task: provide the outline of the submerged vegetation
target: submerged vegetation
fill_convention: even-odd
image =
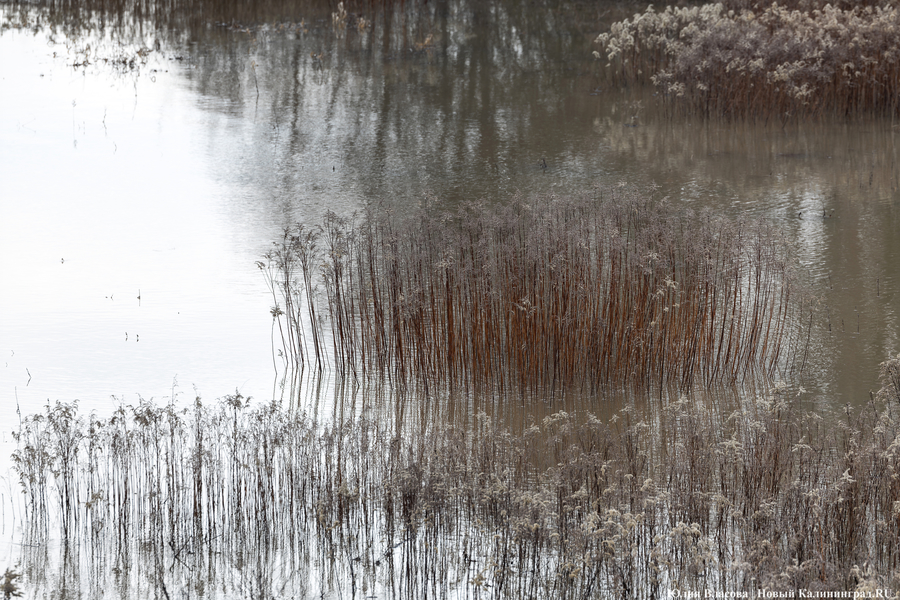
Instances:
[[[652,8],[617,23],[595,40],[602,48],[594,54],[607,60],[613,75],[623,82],[653,82],[673,110],[713,116],[785,120],[802,116],[848,116],[866,113],[897,115],[900,89],[900,9],[892,3],[877,7],[860,3],[827,3],[812,0],[774,3],[730,2],[688,7],[669,7],[659,11]]]
[[[778,367],[797,364],[803,297],[795,287],[785,240],[766,222],[735,222],[710,214],[677,213],[663,201],[656,203],[629,188],[614,188],[575,198],[515,198],[502,207],[471,203],[451,214],[425,206],[405,216],[374,208],[359,219],[343,219],[331,214],[318,229],[298,224],[258,265],[266,275],[275,301],[272,310],[287,367],[334,368],[340,377],[385,377],[401,384],[414,382],[426,389],[551,390],[576,388],[592,393],[605,384],[652,385],[735,384],[755,375],[772,376]],[[790,357],[783,357],[784,348],[794,348]]]
[[[238,394],[209,407],[197,400],[188,410],[146,402],[122,407],[108,420],[80,416],[75,405],[59,403],[23,421],[15,462],[25,493],[28,522],[22,570],[31,589],[89,586],[96,595],[171,597],[177,591],[214,597],[313,597],[332,590],[352,597],[655,598],[674,590],[869,590],[900,585],[900,398],[887,382],[881,393],[886,408],[836,418],[836,426],[802,410],[799,397],[782,386],[722,417],[685,397],[644,417],[626,407],[607,420],[558,412],[516,433],[481,413],[461,424],[435,418],[397,420],[335,414],[333,422],[319,423],[307,414],[267,403],[253,406]],[[60,535],[62,566],[55,572],[46,540]]]

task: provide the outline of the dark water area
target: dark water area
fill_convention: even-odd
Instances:
[[[339,408],[347,396],[333,374],[305,380],[287,395],[279,385],[279,347],[270,312],[273,298],[255,264],[289,226],[318,226],[329,211],[348,218],[372,207],[403,215],[425,204],[450,212],[467,203],[502,204],[512,197],[575,196],[597,187],[635,186],[685,219],[707,210],[740,222],[771,220],[791,242],[799,280],[810,293],[804,372],[780,371],[779,397],[838,419],[871,409],[881,363],[900,351],[900,176],[897,145],[900,126],[889,119],[860,117],[849,121],[752,123],[672,117],[653,89],[616,85],[592,52],[597,34],[645,5],[613,2],[428,1],[396,3],[284,3],[0,3],[0,376],[3,456],[18,448],[12,437],[21,415],[41,412],[49,402],[79,400],[80,412],[108,419],[119,407],[152,397],[162,402],[240,393],[260,400],[285,399],[311,411],[315,425],[345,418]],[[378,424],[413,419],[471,425],[482,412],[522,433],[560,411],[607,419],[627,407],[655,422],[664,398],[676,399],[683,390],[656,390],[650,398],[605,388],[601,395],[502,404],[495,398],[441,396],[442,402],[424,405],[408,398],[399,410],[356,406],[349,412]],[[724,420],[742,400],[766,393],[749,388],[695,392],[691,397]],[[324,549],[309,577],[321,579],[307,591],[334,598],[353,573],[352,562],[331,572]],[[455,562],[440,572],[474,578],[469,565]],[[397,561],[419,550],[418,542],[397,546]],[[20,557],[18,532],[3,556]],[[140,574],[149,595],[156,571]],[[298,526],[289,534],[299,540],[310,533]],[[164,560],[178,563],[177,550],[169,548]],[[371,580],[389,598],[389,585]],[[256,583],[238,579],[232,590]]]

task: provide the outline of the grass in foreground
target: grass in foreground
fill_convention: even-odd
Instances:
[[[183,589],[216,597],[240,594],[267,597],[334,590],[392,598],[424,598],[459,593],[466,597],[653,598],[671,590],[862,590],[900,586],[900,398],[887,378],[880,399],[887,408],[826,421],[792,407],[796,400],[781,387],[721,419],[686,398],[644,419],[627,408],[608,420],[558,413],[516,435],[482,415],[466,428],[440,421],[400,427],[355,417],[322,426],[303,414],[266,404],[254,407],[237,394],[208,407],[199,401],[186,411],[147,402],[121,408],[110,420],[84,419],[74,405],[58,404],[24,421],[15,458],[28,508],[22,572],[28,588],[61,589],[114,581],[107,595],[146,593],[164,597]],[[59,558],[50,556],[46,539],[60,535],[64,542]],[[888,377],[898,369],[900,356],[884,365]]]

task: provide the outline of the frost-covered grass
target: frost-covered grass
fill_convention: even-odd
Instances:
[[[460,423],[444,419],[337,418],[327,424],[273,404],[254,405],[239,395],[181,410],[148,402],[124,407],[106,421],[80,415],[75,405],[58,404],[24,420],[15,457],[28,507],[22,564],[24,589],[50,591],[81,586],[105,595],[203,593],[211,597],[318,595],[326,590],[391,598],[457,597],[652,598],[671,590],[862,590],[900,585],[900,400],[890,378],[900,364],[899,357],[885,364],[885,386],[874,404],[857,415],[820,416],[795,409],[796,394],[780,386],[729,414],[714,416],[707,407],[684,398],[643,415],[625,408],[608,419],[559,412],[516,432],[481,413]],[[58,558],[46,545],[62,538]]]
[[[645,81],[657,86],[673,110],[716,116],[785,120],[797,117],[848,116],[862,113],[897,114],[900,84],[900,9],[890,4],[881,7],[794,1],[793,6],[775,3],[751,10],[745,1],[656,10],[652,7],[616,24],[596,39],[600,48],[595,54],[606,61],[614,76],[625,82]]]

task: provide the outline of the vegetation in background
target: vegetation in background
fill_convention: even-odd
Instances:
[[[764,4],[738,1],[689,7],[671,7],[658,11],[652,7],[616,24],[596,39],[601,49],[594,54],[607,60],[612,74],[621,82],[653,82],[672,110],[715,116],[785,120],[801,116],[824,117],[855,115],[865,113],[896,115],[900,88],[900,8],[890,4],[879,6],[839,3],[835,5],[809,1]]]
[[[427,14],[427,3],[419,0],[346,0],[342,2],[327,0],[269,0],[249,2],[234,0],[38,0],[34,1],[4,0],[0,5],[6,9],[6,17],[11,27],[38,30],[48,26],[74,38],[86,32],[115,32],[120,42],[132,37],[158,36],[162,38],[174,37],[185,43],[210,28],[225,28],[237,32],[250,33],[266,27],[276,30],[303,31],[308,27],[326,25],[342,30],[348,26],[361,32],[370,27],[372,15],[379,14],[389,19],[396,14],[413,17],[424,8]]]

